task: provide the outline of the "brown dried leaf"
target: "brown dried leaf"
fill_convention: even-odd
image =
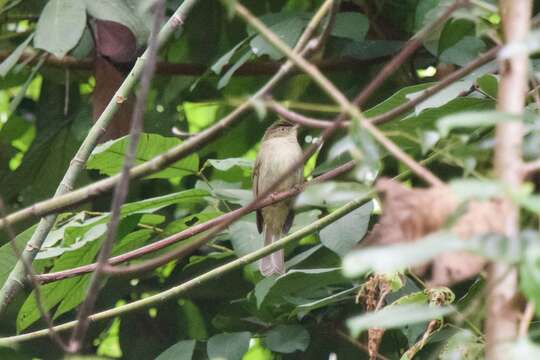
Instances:
[[[97,54],[106,57],[115,63],[126,63],[134,60],[137,52],[135,36],[128,27],[116,22],[104,20],[95,20],[95,37]]]
[[[378,310],[383,306],[385,297],[387,296],[390,291],[390,285],[385,277],[377,274],[371,276],[361,288],[357,296],[357,302],[364,302],[364,309],[369,312]],[[368,353],[371,360],[377,359],[380,345],[385,330],[381,328],[370,328],[368,331]]]
[[[455,212],[458,206],[458,201],[448,187],[442,186],[423,189],[410,189],[398,182],[383,178],[377,182],[376,187],[383,201],[383,214],[366,240],[366,244],[388,245],[397,243],[414,241],[440,229],[445,223],[449,216]],[[469,278],[479,273],[485,266],[485,260],[478,256],[463,252],[458,252],[439,255],[431,264],[426,264],[415,269],[416,273],[424,274],[431,265],[432,271],[432,276],[427,283],[431,285],[449,285]],[[505,212],[500,201],[493,200],[489,201],[470,201],[463,215],[456,221],[451,230],[464,239],[480,234],[491,233],[503,233],[502,222],[500,218]]]

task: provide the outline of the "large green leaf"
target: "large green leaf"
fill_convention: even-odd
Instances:
[[[293,353],[297,351],[305,351],[309,345],[310,339],[309,332],[303,327],[299,325],[278,325],[266,333],[264,341],[266,345],[270,350],[281,353]]]
[[[320,231],[320,236],[322,244],[341,256],[345,256],[364,236],[368,227],[370,216],[373,210],[373,204],[371,201],[366,204],[332,223]]]
[[[328,269],[314,269],[290,270],[285,274],[277,278],[266,278],[258,283],[255,288],[254,292],[257,302],[259,308],[269,305],[275,305],[294,302],[294,305],[307,302],[309,299],[314,300],[314,298],[323,294],[322,298],[330,295],[329,291],[326,287],[330,285],[335,285],[348,283],[341,275],[340,269],[334,268]]]
[[[192,358],[196,343],[196,340],[183,340],[170,347],[159,355],[155,360],[191,360]]]
[[[236,333],[226,333],[215,335],[208,340],[207,347],[208,356],[210,360],[240,360],[244,354],[248,349],[251,336],[251,332],[240,332]]]
[[[84,1],[58,0],[49,0],[42,12],[39,19],[34,40],[34,47],[43,49],[61,58],[70,50],[76,46],[81,36],[86,25],[86,7]]]
[[[89,15],[97,19],[111,21],[119,23],[129,28],[135,35],[138,45],[144,44],[148,38],[150,31],[151,18],[148,18],[148,15],[140,13],[140,9],[137,9],[137,2],[126,0],[83,0],[81,1],[77,1],[85,4]]]
[[[336,15],[334,28],[333,28],[331,33],[333,36],[346,38],[357,41],[360,41],[364,39],[369,29],[369,22],[368,18],[364,15],[358,12],[341,12]]]
[[[123,164],[125,152],[129,142],[129,136],[107,142],[96,147],[86,165],[88,169],[98,169],[102,174],[111,175],[118,173],[121,169]],[[160,135],[147,133],[141,135],[137,150],[135,163],[140,164],[153,158],[181,143],[180,139],[169,137],[164,137]],[[192,154],[176,162],[160,172],[150,175],[146,178],[179,178],[187,175],[196,174],[198,170],[199,162],[197,154]]]

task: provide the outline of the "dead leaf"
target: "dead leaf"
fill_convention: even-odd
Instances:
[[[368,245],[389,245],[404,242],[414,241],[440,229],[445,225],[449,217],[455,213],[459,205],[458,201],[447,186],[442,186],[427,188],[409,188],[396,181],[384,178],[377,181],[376,188],[379,193],[383,203],[383,214],[364,242]],[[413,270],[420,275],[425,274],[430,267],[432,276],[426,282],[431,286],[447,286],[472,277],[479,273],[484,268],[486,261],[481,257],[473,254],[462,252],[441,254],[430,263],[418,267]],[[464,212],[452,226],[451,230],[464,239],[477,235],[488,233],[504,233],[503,222],[499,220],[505,210],[501,201],[495,200],[488,201],[470,201]]]

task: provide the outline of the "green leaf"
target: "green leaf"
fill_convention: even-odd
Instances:
[[[212,124],[216,121],[218,115],[218,111],[221,107],[219,103],[215,102],[184,102],[182,105],[187,119],[190,133],[195,133],[200,131],[204,129],[208,126]]]
[[[111,21],[119,23],[127,27],[132,31],[136,38],[139,46],[144,44],[147,40],[150,33],[151,18],[142,16],[136,9],[137,3],[129,0],[84,0],[89,15],[97,19]]]
[[[260,308],[268,304],[276,305],[279,304],[290,303],[289,300],[296,299],[304,299],[301,303],[305,303],[307,299],[313,299],[315,292],[330,285],[343,284],[348,282],[341,276],[341,272],[339,268],[329,268],[327,269],[304,269],[300,270],[294,269],[277,278],[266,278],[256,284],[254,292],[257,302],[257,306]],[[323,291],[325,297],[331,293]]]
[[[340,12],[336,15],[334,27],[331,32],[331,35],[338,37],[347,38],[356,41],[362,41],[365,37],[369,29],[369,21],[366,16],[360,13],[356,12]]]
[[[460,179],[452,180],[449,185],[453,193],[457,196],[460,201],[464,201],[474,199],[486,200],[497,197],[503,196],[507,193],[505,187],[501,182],[493,180]]]
[[[17,262],[18,258],[15,254],[11,243],[8,242],[0,247],[0,286],[3,286],[9,274]],[[33,233],[36,228],[36,225],[34,225],[25,230],[16,236],[14,241],[16,246],[18,250],[23,250],[25,245],[30,239]]]
[[[479,360],[484,359],[484,346],[481,340],[470,331],[468,330],[459,330],[458,332],[450,337],[439,356],[441,360],[452,360],[456,359],[471,360]]]
[[[369,192],[369,188],[356,182],[343,182],[329,181],[322,183],[318,183],[310,185],[297,197],[296,204],[297,207],[303,207],[310,206],[336,208],[354,199],[365,197]]]
[[[159,355],[155,360],[190,360],[192,359],[196,343],[196,340],[183,340],[170,347]]]
[[[270,26],[271,31],[290,47],[293,47],[299,38],[302,31],[305,25],[305,21],[298,17],[292,17]],[[250,45],[254,54],[258,56],[268,55],[271,59],[278,60],[285,56],[277,49],[266,41],[261,35],[257,35],[250,41]]]
[[[240,360],[249,348],[249,344],[251,337],[251,332],[238,332],[236,333],[226,333],[215,335],[208,340],[207,349],[209,360]]]
[[[304,351],[308,348],[310,340],[309,332],[303,327],[299,325],[278,325],[266,333],[266,336],[264,340],[265,345],[272,351],[282,353],[293,353],[297,351]]]
[[[5,77],[7,74],[20,58],[26,48],[34,36],[33,32],[27,39],[17,46],[17,47],[0,65],[0,77]]]
[[[427,262],[436,256],[444,252],[471,249],[471,241],[465,241],[453,234],[444,232],[439,232],[427,236],[412,243],[405,243],[388,246],[375,246],[364,249],[353,251],[344,258],[343,263],[343,270],[345,275],[349,277],[356,277],[368,272],[373,271],[377,273],[383,273],[396,271]]]
[[[446,137],[450,131],[456,128],[473,128],[489,126],[493,126],[499,123],[510,121],[518,121],[522,118],[516,115],[504,113],[496,111],[482,111],[480,112],[463,112],[443,117],[437,123],[437,127],[442,136]]]
[[[368,227],[370,216],[373,210],[373,202],[370,201],[364,205],[334,222],[321,230],[319,234],[322,244],[339,255],[344,257],[364,236]]]
[[[102,174],[109,175],[113,175],[121,171],[124,159],[124,155],[129,143],[129,137],[126,136],[119,139],[113,140],[100,145],[95,148],[86,166],[89,169],[98,169]],[[135,164],[140,164],[149,160],[176,146],[182,144],[180,139],[169,137],[164,137],[160,135],[147,133],[141,135],[137,150]],[[165,169],[157,173],[147,176],[146,179],[159,178],[167,179],[172,178],[180,178],[187,175],[196,174],[199,166],[198,154],[192,154],[169,166]]]
[[[310,312],[317,309],[341,302],[350,300],[353,296],[353,294],[356,294],[361,286],[359,285],[352,288],[348,289],[342,291],[321,299],[302,304],[297,306],[292,313],[292,315],[297,315],[302,318]]]
[[[486,44],[480,39],[476,37],[470,36],[466,36],[457,43],[451,47],[446,49],[440,54],[440,58],[443,62],[451,64],[455,64],[460,66],[464,66],[477,57],[486,49]]]
[[[361,332],[370,328],[381,328],[385,329],[394,328],[427,321],[445,316],[454,311],[452,307],[439,307],[414,304],[408,305],[399,305],[386,307],[378,311],[364,314],[347,320],[347,325],[354,337],[358,337]]]
[[[81,36],[86,25],[86,8],[84,2],[80,1],[64,0],[49,0],[43,10],[38,21],[34,41],[34,47],[45,50],[59,58],[63,58],[67,52],[76,46]]]
[[[58,281],[43,285],[40,290],[44,308],[49,311],[55,306],[66,299],[66,305],[64,305],[60,312],[56,312],[55,317],[59,316],[70,307],[76,306],[85,296],[86,286],[90,278],[90,274],[85,276],[72,278]],[[64,253],[50,271],[54,272],[69,269],[92,262],[99,249],[100,241],[95,241],[75,251]],[[26,300],[20,309],[17,318],[17,331],[21,332],[36,321],[41,318],[41,314],[36,305],[34,293],[31,293]]]

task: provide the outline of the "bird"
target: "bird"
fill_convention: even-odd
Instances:
[[[266,192],[273,184],[303,158],[303,153],[297,138],[298,125],[293,124],[283,119],[279,119],[266,130],[261,142],[261,146],[256,158],[252,175],[253,194],[255,198]],[[293,199],[287,199],[270,205],[256,211],[256,220],[259,233],[264,233],[264,242],[265,246],[277,241],[290,230],[294,219],[293,204]],[[284,251],[281,249],[263,258],[259,264],[259,269],[262,275],[266,277],[284,274],[285,270],[284,259]],[[303,163],[301,163],[273,190],[277,192],[288,190],[303,183]]]

